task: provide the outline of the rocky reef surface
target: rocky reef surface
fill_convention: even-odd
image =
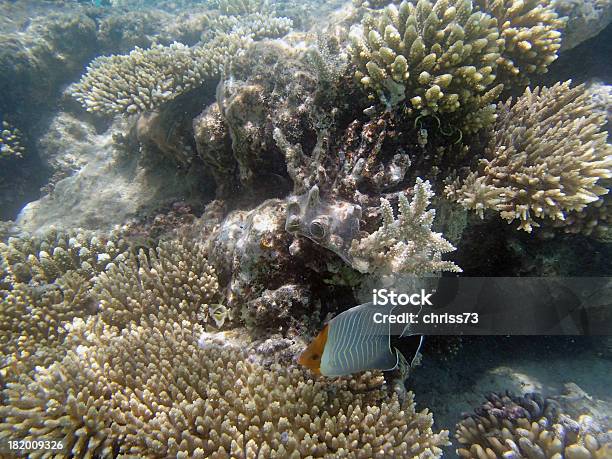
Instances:
[[[439,457],[444,453],[466,457],[607,458],[611,452],[609,409],[612,399],[603,382],[612,364],[604,340],[531,339],[431,337],[403,398],[392,392],[379,372],[327,380],[295,366],[295,357],[326,319],[363,301],[372,285],[391,285],[400,278],[448,276],[609,276],[612,271],[610,104],[609,39],[610,5],[605,2],[428,0],[329,2],[239,0],[154,2],[125,0],[105,2],[0,2],[0,123],[0,339],[0,439],[62,439],[73,457]],[[545,371],[537,364],[545,357],[559,362]]]

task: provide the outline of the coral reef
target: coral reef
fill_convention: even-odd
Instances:
[[[158,45],[146,50],[136,48],[127,55],[119,55],[97,58],[90,64],[86,73],[79,83],[75,84],[72,90],[73,96],[86,107],[88,111],[99,111],[106,114],[125,113],[133,113],[152,109],[174,98],[183,93],[200,86],[206,81],[218,77],[223,60],[228,56],[234,54],[244,41],[237,36],[227,36],[223,35],[205,47],[190,48],[180,43],[174,43],[168,46]]]
[[[448,444],[448,432],[432,432],[433,419],[429,411],[416,412],[412,394],[402,403],[381,386],[380,375],[367,374],[355,379],[329,381],[309,379],[303,371],[278,365],[265,366],[229,340],[210,340],[203,326],[208,312],[214,319],[219,312],[218,295],[217,276],[205,257],[205,247],[195,242],[169,240],[146,252],[132,253],[124,260],[116,258],[87,285],[75,277],[70,285],[81,285],[81,290],[65,289],[56,309],[46,304],[47,316],[39,317],[35,303],[14,293],[0,311],[3,347],[14,355],[15,364],[36,361],[40,365],[36,371],[22,367],[17,375],[9,374],[3,393],[5,403],[0,409],[0,439],[51,439],[64,441],[63,454],[82,456],[96,454],[104,457],[129,456],[223,457],[253,453],[273,457],[299,457],[308,454],[318,457],[392,457],[401,453],[424,458],[441,456],[441,447]],[[278,348],[279,340],[261,343],[257,348],[262,355]],[[78,306],[82,294],[92,297],[94,306],[82,313]],[[281,300],[282,289],[262,295]],[[63,282],[78,271],[72,270],[60,278]],[[30,346],[35,346],[36,359],[30,359]],[[37,319],[35,323],[23,323],[24,316]],[[27,287],[23,283],[13,288],[13,293]],[[11,332],[18,323],[18,337]],[[19,306],[28,308],[17,315]],[[48,335],[40,336],[43,326]]]
[[[7,420],[0,427],[4,437],[9,431],[13,437],[63,438],[68,452],[79,456],[93,451],[110,456],[115,451],[128,455],[146,455],[188,457],[226,457],[230,455],[263,455],[267,457],[301,457],[307,454],[317,457],[331,457],[340,454],[350,457],[394,457],[399,454],[409,454],[414,457],[441,457],[441,447],[447,443],[447,432],[435,433],[431,431],[432,417],[427,411],[416,413],[412,396],[402,405],[379,389],[362,394],[349,391],[345,385],[310,381],[299,370],[290,370],[277,366],[267,369],[248,361],[242,352],[234,348],[209,346],[202,349],[198,344],[197,327],[189,323],[155,318],[145,325],[132,324],[120,334],[102,333],[94,343],[69,353],[64,360],[42,371],[28,384],[10,384],[6,391],[9,404],[0,410]]]
[[[197,28],[204,31],[198,43],[192,47],[176,42],[169,45],[154,44],[148,49],[135,48],[129,54],[98,57],[89,66],[86,73],[77,84],[72,86],[71,93],[88,111],[98,111],[104,114],[131,113],[147,111],[218,78],[227,59],[236,55],[254,40],[285,35],[292,28],[290,19],[274,17],[272,11],[265,11],[266,2],[229,3],[220,5],[222,15],[205,14],[196,20]]]
[[[8,289],[0,289],[0,307],[2,311],[0,315],[0,378],[4,381],[12,381],[30,373],[38,366],[47,366],[61,359],[73,343],[69,337],[72,320],[86,318],[95,312],[96,306],[89,290],[90,282],[75,269],[64,274],[53,282],[36,286],[22,283],[15,283]]]
[[[435,215],[435,210],[428,208],[433,195],[429,182],[417,179],[413,192],[413,199],[409,201],[405,194],[399,194],[399,216],[395,218],[391,204],[385,198],[381,199],[382,224],[379,229],[363,238],[352,242],[350,253],[354,257],[353,266],[361,272],[378,272],[384,274],[400,273],[421,276],[431,273],[438,273],[442,271],[461,272],[460,268],[451,261],[442,261],[441,256],[456,249],[439,233],[432,232],[431,228]]]
[[[21,132],[12,126],[6,121],[3,120],[1,124],[0,139],[0,159],[12,157],[22,157],[25,151],[21,138]]]
[[[477,172],[473,172],[460,184],[454,183],[446,187],[447,195],[469,209],[475,210],[482,216],[485,209],[493,209],[510,222],[516,219],[520,220],[519,228],[528,232],[541,225],[540,221],[553,220],[570,231],[578,216],[585,217],[584,211],[593,206],[602,206],[608,189],[604,187],[605,181],[611,177],[612,158],[610,145],[606,143],[607,134],[602,129],[607,117],[597,109],[583,85],[570,88],[570,81],[545,88],[528,89],[515,101],[510,100],[498,106],[499,117],[486,150],[486,158],[481,160]],[[587,234],[598,224],[596,219],[580,226]]]
[[[481,9],[496,18],[500,32],[500,36],[505,40],[501,58],[498,62],[500,66],[500,77],[504,84],[512,84],[517,81],[516,77],[521,77],[518,81],[528,81],[529,76],[536,73],[545,73],[548,67],[557,57],[557,52],[561,46],[561,38],[565,23],[565,18],[560,18],[550,2],[535,0],[520,1],[514,0],[477,0],[476,2]]]
[[[50,284],[68,272],[74,272],[85,279],[89,279],[105,270],[108,265],[116,261],[122,261],[127,258],[128,246],[118,233],[100,236],[91,231],[73,230],[63,231],[51,230],[39,236],[22,235],[15,238],[10,238],[6,243],[0,242],[0,254],[4,265],[3,276],[0,280],[0,284],[5,287],[10,283]]]
[[[404,0],[398,7],[391,5],[373,16],[366,16],[359,27],[354,28],[351,33],[352,43],[350,49],[352,59],[357,67],[355,78],[373,95],[377,96],[387,107],[394,107],[404,102],[408,111],[418,115],[454,114],[455,126],[468,132],[479,130],[494,121],[494,109],[492,105],[500,94],[502,86],[495,84],[497,62],[503,50],[504,40],[500,38],[495,19],[487,14],[474,9],[471,2],[462,0],[455,1],[439,0],[434,3],[424,0],[415,4]]]
[[[0,345],[2,349],[1,374],[7,380],[27,373],[38,365],[47,365],[61,358],[71,344],[67,338],[71,322],[76,318],[85,318],[95,312],[96,304],[90,291],[92,279],[112,264],[124,261],[129,256],[126,242],[117,234],[102,236],[91,232],[74,230],[66,232],[51,231],[41,236],[21,235],[9,238],[7,243],[0,242],[0,257],[2,264],[0,283],[0,306],[2,310],[0,325]]]
[[[215,271],[207,261],[202,245],[195,241],[161,241],[158,246],[147,251],[141,248],[138,254],[121,263],[115,264],[99,275],[93,288],[94,293],[99,300],[99,316],[109,325],[121,327],[128,323],[143,319],[161,309],[166,314],[176,314],[178,319],[205,323],[209,317],[209,303],[215,303],[219,287]]]
[[[263,38],[270,38],[281,37],[288,33],[292,28],[292,21],[284,17],[276,17],[272,11],[264,8],[245,8],[244,11],[227,11],[222,9],[223,14],[217,16],[209,15],[203,20],[203,29],[202,38],[205,42],[209,37],[214,37],[215,34],[224,33],[236,34],[242,37],[249,37],[254,40],[259,40]],[[262,6],[267,5],[263,1]]]
[[[550,399],[544,399],[538,394],[528,394],[523,397],[491,394],[486,402],[472,414],[457,424],[456,438],[462,446],[456,451],[462,458],[517,457],[532,457],[551,458],[564,457],[570,459],[601,459],[609,456],[612,451],[612,444],[600,427],[588,416],[581,416],[577,421],[562,413],[558,404]]]
[[[289,132],[299,140],[307,144],[309,134],[316,131],[316,126],[324,125],[330,117],[323,110],[334,110],[330,97],[322,107],[316,102],[319,86],[319,76],[309,60],[308,54],[279,42],[267,42],[253,44],[243,56],[234,59],[229,67],[229,74],[219,85],[217,91],[217,104],[207,107],[194,122],[198,152],[216,177],[218,198],[235,199],[236,191],[242,189],[248,191],[247,196],[279,197],[285,195],[291,188],[287,175],[287,167],[284,161],[282,147],[277,146],[275,128]]]

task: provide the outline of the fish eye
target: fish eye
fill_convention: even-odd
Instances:
[[[320,356],[320,355],[315,353],[315,355],[314,353],[311,357],[312,360],[318,360]]]
[[[315,220],[311,223],[310,228],[310,232],[313,238],[317,239],[319,240],[324,238],[326,234],[325,227],[320,221]]]

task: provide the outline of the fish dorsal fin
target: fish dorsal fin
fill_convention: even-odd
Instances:
[[[390,311],[389,306],[380,306],[366,303],[345,311],[334,318],[329,322],[328,336],[324,352],[322,357],[320,370],[323,375],[330,376],[341,376],[367,370],[392,370],[398,365],[398,354],[391,348],[390,337],[390,327],[388,323],[375,323],[375,314],[388,315]]]

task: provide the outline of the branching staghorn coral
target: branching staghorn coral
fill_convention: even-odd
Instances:
[[[570,88],[570,81],[547,88],[528,89],[514,102],[510,100],[498,106],[499,117],[485,153],[486,158],[481,161],[477,172],[471,172],[462,184],[456,182],[445,188],[447,195],[469,209],[476,210],[482,218],[485,209],[497,210],[502,217],[510,222],[516,219],[520,220],[519,228],[528,232],[540,225],[539,219],[552,219],[557,224],[571,224],[573,220],[565,218],[575,212],[582,212],[602,200],[601,196],[608,193],[601,181],[612,177],[612,147],[606,143],[607,134],[602,128],[606,121],[605,113],[594,109],[594,103],[583,85]]]
[[[0,258],[4,269],[0,273],[0,288],[8,287],[7,283],[22,283],[49,284],[69,271],[73,271],[88,281],[95,275],[105,270],[108,264],[126,259],[129,248],[127,242],[122,239],[118,233],[112,233],[108,235],[97,235],[92,231],[79,230],[59,231],[53,229],[40,236],[33,236],[25,235],[10,239],[5,243],[0,242]]]
[[[441,256],[456,249],[442,235],[431,230],[435,214],[435,209],[427,209],[433,196],[430,183],[417,178],[412,200],[408,199],[404,193],[399,193],[399,212],[397,219],[388,200],[381,198],[382,225],[378,230],[359,240],[354,240],[349,252],[354,259],[353,266],[361,272],[379,272],[383,274],[402,273],[418,276],[445,271],[454,272],[461,272],[460,268],[451,261],[442,261]]]
[[[77,318],[65,328],[67,349],[51,363],[45,361],[36,371],[24,372],[21,377],[9,380],[3,393],[5,403],[0,409],[0,439],[44,439],[63,440],[65,455],[108,457],[199,457],[222,458],[231,456],[280,457],[393,457],[407,455],[424,458],[441,457],[441,447],[448,444],[448,432],[432,432],[433,416],[426,410],[416,413],[412,393],[403,404],[381,386],[380,375],[367,374],[354,380],[314,381],[301,370],[274,365],[268,368],[228,341],[219,345],[206,340],[199,312],[202,304],[216,295],[216,278],[199,245],[169,240],[147,254],[143,251],[125,261],[118,261],[94,279],[92,294],[99,302],[97,312],[89,317]]]
[[[22,144],[22,136],[20,131],[12,126],[7,122],[3,120],[0,127],[0,159],[4,158],[15,157],[19,158],[23,156],[25,150]]]
[[[517,397],[510,394],[503,395],[491,394],[486,402],[471,415],[457,424],[456,437],[461,446],[456,452],[460,457],[468,459],[494,458],[499,457],[509,458],[536,457],[546,459],[564,458],[569,459],[601,459],[609,457],[612,452],[612,444],[598,425],[590,416],[582,415],[577,421],[560,412],[559,404],[550,399],[544,399],[538,394],[528,394],[523,397]]]
[[[7,382],[30,372],[37,366],[46,366],[63,357],[70,344],[68,337],[72,321],[76,318],[86,318],[95,312],[95,304],[89,290],[90,283],[74,271],[65,274],[54,282],[43,286],[33,286],[18,282],[9,290],[0,289],[0,376]]]
[[[235,34],[241,37],[249,37],[254,40],[258,40],[264,38],[273,38],[280,37],[288,33],[292,27],[292,20],[284,17],[276,17],[268,13],[256,12],[252,12],[247,14],[227,16],[226,15],[214,16],[210,16],[205,19],[203,24],[206,28],[202,36],[205,39],[210,36],[214,36],[223,33]]]
[[[95,59],[89,66],[86,74],[72,88],[72,95],[89,111],[107,114],[132,113],[150,110],[217,77],[226,58],[234,54],[246,44],[245,39],[235,35],[226,35],[222,34],[204,46],[191,48],[179,43],[174,43],[169,46],[156,45],[146,50],[136,48],[127,55],[104,56]]]
[[[500,35],[504,40],[504,48],[499,62],[500,68],[506,75],[502,78],[505,84],[527,80],[528,76],[535,73],[545,73],[549,64],[556,60],[558,51],[561,46],[561,37],[565,24],[565,18],[559,18],[551,2],[539,0],[476,0],[476,4],[484,11],[497,19]]]
[[[275,365],[269,369],[249,360],[243,352],[234,347],[212,345],[200,340],[201,327],[188,321],[162,320],[152,317],[145,325],[131,324],[119,334],[98,327],[90,336],[91,341],[68,353],[62,361],[38,372],[26,383],[13,383],[6,389],[7,405],[0,409],[0,415],[6,419],[0,426],[0,438],[59,438],[64,440],[67,453],[79,456],[96,453],[102,457],[129,456],[196,458],[255,457],[399,457],[435,458],[441,456],[441,446],[448,444],[446,432],[432,432],[432,417],[428,410],[416,413],[412,393],[402,405],[394,397],[374,385],[381,381],[371,374],[360,379],[371,390],[352,392],[347,381],[331,382],[309,380],[302,371]]]
[[[209,304],[215,300],[219,287],[216,274],[213,268],[207,261],[203,247],[197,243],[185,240],[161,242],[156,248],[147,251],[141,249],[138,254],[131,257],[124,262],[115,264],[100,274],[93,288],[94,294],[99,301],[99,316],[108,324],[121,327],[132,321],[144,320],[151,314],[176,314],[176,319],[207,322],[210,313]]]
[[[397,7],[391,4],[381,12],[366,16],[360,26],[352,29],[350,53],[356,68],[355,77],[373,97],[377,96],[388,107],[395,107],[402,103],[416,115],[457,114],[456,127],[466,131],[475,131],[492,123],[495,119],[493,104],[501,92],[502,85],[494,86],[498,60],[503,50],[504,40],[500,38],[495,19],[485,13],[476,11],[469,0],[438,0],[434,2],[419,0],[416,4],[405,0]]]

